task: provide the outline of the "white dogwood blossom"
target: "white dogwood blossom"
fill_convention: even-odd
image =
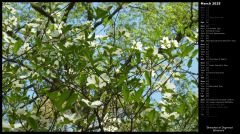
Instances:
[[[90,105],[90,101],[85,99],[82,99],[83,102],[89,106]]]
[[[20,88],[24,86],[24,84],[20,84],[18,79],[17,81],[15,81],[11,84],[13,84],[13,87],[19,87]]]
[[[133,41],[132,42],[133,46],[130,48],[135,49],[141,51],[143,50],[143,44],[140,42],[136,42],[135,40]]]
[[[59,37],[59,35],[63,32],[60,30],[54,30],[51,35],[53,37]]]
[[[99,86],[98,84],[99,88],[105,87],[106,86],[106,82],[104,82],[101,78],[99,81]]]
[[[172,98],[172,94],[170,93],[165,93],[163,96],[163,98],[171,99]]]
[[[165,85],[167,89],[173,89],[174,90],[176,88],[175,84],[174,84],[169,81],[167,81],[166,85]]]
[[[97,100],[97,101],[90,102],[89,100],[83,99],[81,100],[88,106],[92,108],[96,108],[102,105],[103,103],[102,102]]]
[[[35,28],[36,28],[41,24],[33,23],[28,23],[27,26]]]
[[[91,103],[90,107],[95,108],[96,108],[101,105],[104,104],[100,101],[95,101]]]
[[[87,78],[87,84],[85,85],[89,86],[87,85],[94,84],[95,85],[96,84],[95,75],[91,75],[91,76]]]
[[[104,81],[110,82],[110,80],[109,76],[105,73],[104,73],[100,75],[101,79],[102,77]]]
[[[167,49],[173,47],[179,47],[179,42],[178,44],[177,40],[176,40],[171,39],[170,41],[168,37],[164,37],[162,38],[164,39],[160,40],[161,44],[161,48],[163,49]]]
[[[164,111],[161,115],[161,117],[165,118],[166,119],[167,119],[172,116],[175,118],[178,118],[179,116],[180,115],[176,112],[170,113],[168,113]]]
[[[114,132],[118,130],[118,128],[114,126],[110,126],[102,128],[105,130],[103,131],[110,132]]]
[[[179,47],[177,40],[173,40],[172,38],[171,42],[175,47]]]
[[[97,75],[92,75],[87,78],[87,85],[86,83],[87,86],[91,84],[95,85],[97,87],[101,88],[106,86],[108,84],[105,82],[110,82],[110,80],[109,76],[105,73],[104,73],[99,76],[101,77],[95,76]],[[98,82],[100,83],[97,83],[96,79],[100,80]]]

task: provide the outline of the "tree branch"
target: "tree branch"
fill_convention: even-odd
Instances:
[[[108,16],[108,20],[112,19],[113,16],[122,9],[122,5],[120,5],[113,13]],[[92,29],[95,29],[100,25],[103,23],[103,19],[100,19],[102,20],[94,24],[94,28]]]
[[[99,127],[101,130],[101,132],[105,132],[104,131],[103,127],[101,123],[101,119],[98,114],[98,110],[94,109],[94,112],[97,117]]]
[[[186,73],[194,75],[198,75],[198,73],[190,72],[192,71],[185,70],[181,68],[179,69],[183,71],[177,71],[175,72]]]
[[[68,16],[69,13],[72,8],[74,7],[75,3],[76,2],[72,2],[70,3],[69,3],[68,7],[66,9],[62,19],[63,22],[66,23]]]
[[[53,23],[55,23],[54,19],[50,14],[45,11],[40,7],[34,3],[31,3],[32,8],[34,9],[41,14],[46,17]]]

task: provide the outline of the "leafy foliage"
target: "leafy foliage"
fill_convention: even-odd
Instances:
[[[89,3],[85,2],[77,3],[68,3],[52,2],[50,3],[3,3],[2,42],[2,93],[3,99],[2,112],[3,131],[113,131],[157,131],[161,132],[182,131],[198,131],[198,98],[196,92],[198,81],[197,74],[191,71],[195,65],[198,54],[197,44],[198,32],[198,3]]]

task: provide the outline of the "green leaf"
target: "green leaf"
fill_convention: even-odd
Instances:
[[[125,101],[128,101],[129,97],[129,94],[130,92],[127,86],[125,84],[122,88],[122,90],[123,96]]]
[[[148,85],[152,84],[151,83],[151,78],[149,72],[148,73],[146,70],[144,74]]]
[[[95,118],[94,114],[93,116],[92,114],[88,119],[87,121],[89,124],[92,123]]]
[[[197,87],[198,85],[198,84],[196,80],[191,80],[191,82],[195,84]]]
[[[153,115],[155,115],[155,111],[153,110],[149,113],[148,114],[148,119],[151,121],[153,121],[155,116]]]
[[[136,56],[137,60],[136,58],[138,64],[139,63],[141,62],[141,53],[140,52],[136,52]]]
[[[165,88],[163,91],[163,93],[174,93],[175,91],[171,89]]]
[[[31,117],[28,117],[27,120],[29,124],[33,130],[37,130],[38,128],[37,122]]]
[[[66,100],[67,102],[69,98],[70,100],[70,91],[66,90],[64,92],[60,94],[59,91],[57,91],[49,93],[49,97],[50,99],[53,103],[56,108],[60,111],[66,110],[66,107],[62,107],[63,104]],[[72,98],[74,99],[77,97]]]
[[[96,14],[97,16],[96,15],[96,20],[100,18],[103,18],[107,15],[108,11],[107,9],[102,9],[104,8],[97,7],[97,9],[95,9]]]
[[[187,64],[187,65],[189,69],[192,65],[192,59],[189,59],[188,63]]]
[[[146,104],[145,102],[146,106],[148,106],[150,105],[150,98],[149,96],[146,100]]]
[[[13,52],[16,54],[20,48],[23,44],[23,41],[22,40],[18,40],[14,45]]]
[[[63,32],[64,34],[68,32],[70,29],[71,31],[72,25],[70,25],[72,24],[68,25],[67,26],[63,28]]]
[[[125,80],[127,79],[127,75],[124,74],[123,76],[122,74],[118,82],[118,85],[121,85],[124,81]]]
[[[183,56],[185,56],[189,55],[189,54],[194,48],[194,46],[187,46],[183,52]]]
[[[198,52],[197,48],[196,50],[194,50],[190,58],[194,58],[198,53]]]
[[[136,93],[135,98],[136,102],[137,101],[141,100],[141,96],[145,88],[143,85]]]
[[[70,91],[66,90],[62,93],[61,92],[61,96],[59,98],[59,103],[64,103],[62,102],[66,101],[70,94]]]
[[[42,44],[42,40],[38,37],[35,39],[36,45],[36,46],[40,46]]]
[[[187,45],[187,43],[184,43],[184,44],[180,46],[180,50],[183,52],[185,49]]]
[[[89,34],[86,30],[84,31],[85,39],[88,39]],[[86,40],[85,44],[87,42]]]
[[[110,22],[108,18],[104,18],[103,21],[103,23],[102,23],[104,27]]]
[[[154,49],[151,48],[147,49],[146,54],[147,57],[151,57],[153,52],[153,50]]]
[[[67,101],[67,106],[66,104],[65,110],[70,109],[71,108],[73,103],[77,100],[78,96],[76,93],[73,93],[69,98]]]

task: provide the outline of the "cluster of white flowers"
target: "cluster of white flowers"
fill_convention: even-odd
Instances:
[[[88,42],[90,45],[90,47],[97,47],[99,45],[95,40],[93,41],[88,41]]]
[[[162,38],[164,39],[160,40],[161,44],[161,48],[163,49],[167,49],[173,47],[171,46],[178,47],[179,47],[177,40],[176,40],[171,39],[170,41],[168,37],[164,37]]]
[[[170,93],[164,93],[163,98],[171,99],[172,98],[172,94]]]
[[[163,105],[164,105],[168,104],[166,100],[161,100],[159,103]]]
[[[165,113],[165,109],[162,115],[161,113],[161,117],[162,117],[166,119],[167,119],[172,116],[174,116],[174,118],[178,118],[179,116],[180,115],[176,112],[170,113],[170,114],[166,112]]]
[[[128,38],[130,37],[130,33],[129,32],[125,32],[124,36]]]
[[[87,86],[91,84],[92,84],[100,88],[104,87],[105,85],[106,87],[106,82],[110,82],[110,80],[109,76],[105,73],[104,73],[100,75],[100,78],[95,75],[91,75],[91,76],[87,78],[87,85],[86,83]],[[100,81],[99,82],[97,85],[96,78]]]
[[[173,91],[176,87],[175,84],[170,82],[171,81],[167,81],[167,83],[165,85],[167,89],[172,89]]]
[[[6,34],[8,33],[4,32],[3,33],[3,40],[7,43],[16,43],[17,41],[11,37]]]
[[[37,60],[40,61],[45,62],[45,58],[41,57],[37,57]]]
[[[78,117],[76,113],[67,113],[63,114],[63,117],[66,118],[74,123],[76,123],[77,120],[81,118],[80,117],[79,115]],[[63,118],[60,118],[58,119],[63,121]]]
[[[118,130],[118,128],[114,126],[110,125],[112,126],[108,126],[103,128],[105,130],[103,131],[110,132],[114,132]]]
[[[75,113],[70,115],[68,114],[63,114],[64,117],[70,120],[73,120],[75,118],[76,114],[77,113]]]
[[[27,26],[28,27],[31,29],[31,33],[35,34],[37,32],[37,28],[38,28],[40,24],[34,23],[28,23]],[[25,30],[24,29],[24,31],[25,31]]]
[[[135,49],[141,51],[147,52],[145,51],[152,48],[148,46],[143,47],[143,44],[140,42],[136,42],[134,39],[132,42],[133,46],[130,48]],[[159,48],[155,46],[151,49],[153,49],[153,54],[152,52],[153,55],[158,57],[160,59],[164,58],[163,57],[163,55],[161,54],[159,54],[158,50],[159,52]]]
[[[143,51],[143,44],[140,42],[136,42],[134,39],[132,42],[133,46],[130,48],[135,49],[136,49],[140,51]]]
[[[120,118],[111,118],[111,116],[107,113],[104,117],[103,119],[104,123],[111,122],[112,123],[113,122],[118,123],[122,123]]]
[[[22,126],[23,123],[24,126],[26,123],[26,121],[23,121],[22,124],[21,123],[15,123],[13,126],[13,127],[8,123],[10,122],[7,122],[3,121],[2,124],[2,128],[7,128],[12,132],[16,132],[23,131]]]
[[[112,52],[112,54],[121,55],[122,54],[122,50],[118,48],[116,51]]]
[[[116,71],[117,74],[120,73],[120,68],[117,68]]]
[[[92,21],[87,21],[82,24],[90,28],[94,28],[94,22]]]
[[[100,101],[96,101],[90,102],[89,100],[83,99],[81,100],[88,106],[92,108],[96,108],[102,105],[103,103]]]
[[[9,24],[10,22],[13,26],[17,26],[18,22],[17,24],[18,19],[14,16],[13,16],[9,18]]]
[[[39,24],[35,23],[28,23],[27,26],[31,28],[35,28],[39,27]]]
[[[31,72],[27,72],[26,74],[22,75],[19,76],[20,79],[25,79],[31,75],[33,73]]]
[[[19,81],[19,80],[17,80],[12,83],[13,87],[17,87],[21,88],[25,85],[24,84],[20,84]]]
[[[51,35],[53,36],[51,37],[57,37],[63,32],[60,30],[54,30]]]
[[[63,45],[67,48],[68,48],[68,47],[73,45],[73,43],[68,41]]]
[[[59,37],[62,33],[62,29],[64,25],[64,24],[62,21],[59,25],[55,24],[53,25],[54,29],[55,30],[50,31],[49,29],[46,33],[48,34],[51,33],[51,37],[50,35],[49,38],[52,39],[52,37]]]
[[[95,80],[96,75],[91,75],[91,76],[87,78],[87,85],[86,83],[87,86],[91,84],[94,84],[95,86],[96,82],[96,78]]]
[[[10,5],[4,4],[3,7],[7,8],[11,13],[12,14],[16,14],[16,12],[17,12],[15,8],[11,7]]]

